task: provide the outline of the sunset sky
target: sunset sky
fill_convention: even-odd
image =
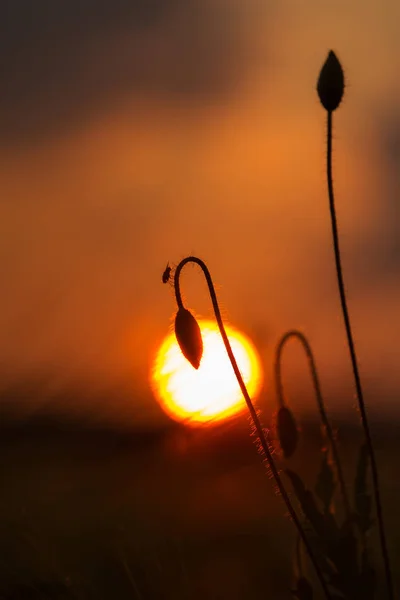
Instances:
[[[160,282],[167,260],[174,264],[190,253],[205,259],[218,286],[224,317],[252,338],[266,364],[265,401],[273,408],[272,353],[279,336],[288,328],[300,328],[310,337],[332,409],[353,409],[354,397],[334,267],[325,174],[325,115],[315,91],[317,76],[330,48],[334,49],[344,67],[347,85],[343,103],[334,116],[334,178],[346,285],[367,403],[372,409],[399,411],[400,254],[400,3],[396,0],[285,1],[253,0],[35,0],[4,1],[0,29],[0,268],[2,288],[0,299],[0,379],[5,403],[22,382],[41,391],[18,400],[21,414],[43,405],[133,424],[156,420],[160,412],[152,398],[148,382],[150,363],[170,327],[175,308],[171,289]],[[194,267],[183,274],[184,293],[190,307],[205,318],[212,315],[204,283]],[[290,392],[309,387],[304,360],[296,349],[286,354]],[[82,389],[82,398],[65,392]]]

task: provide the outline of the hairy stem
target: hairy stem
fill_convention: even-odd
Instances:
[[[200,259],[193,256],[189,256],[182,260],[176,268],[174,279],[175,292],[177,304],[179,308],[183,308],[182,298],[180,288],[180,275],[183,267],[190,262],[199,265],[202,270],[207,282],[212,303],[219,330],[236,377],[249,411],[259,438],[262,449],[265,455],[279,491],[285,503],[291,518],[302,540],[312,562],[327,600],[333,600],[324,578],[301,523],[293,507],[288,494],[284,486],[277,467],[274,460],[264,431],[255,408],[251,400],[239,369],[228,338],[222,319],[214,286],[210,273],[205,263]]]
[[[281,337],[276,350],[274,370],[277,394],[278,401],[281,407],[285,406],[282,372],[282,355],[285,344],[292,338],[297,338],[300,342],[305,351],[311,373],[313,385],[322,423],[331,447],[332,455],[335,464],[344,506],[346,512],[346,516],[350,519],[351,509],[349,500],[344,480],[343,473],[334,434],[326,412],[317,369],[313,353],[310,345],[306,337],[301,331],[295,330],[290,330]]]
[[[385,570],[388,594],[389,600],[394,600],[394,592],[387,544],[384,525],[383,514],[380,492],[378,470],[367,415],[358,367],[355,348],[347,305],[343,276],[342,272],[337,223],[334,199],[332,169],[332,112],[327,110],[327,177],[329,201],[332,229],[335,260],[338,283],[341,303],[344,321],[347,337],[358,402],[362,425],[364,429],[370,460],[374,494],[380,539]]]

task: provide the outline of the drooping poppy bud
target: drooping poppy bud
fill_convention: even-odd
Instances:
[[[298,438],[298,432],[295,419],[291,411],[286,407],[284,406],[279,409],[277,416],[277,432],[281,448],[285,457],[288,458],[292,456],[297,448]]]
[[[344,91],[344,74],[340,63],[334,52],[331,50],[322,68],[318,79],[317,88],[318,93],[322,106],[328,111],[334,111],[339,105],[342,99]]]
[[[200,328],[196,320],[189,310],[182,307],[180,307],[176,315],[175,322],[175,334],[182,353],[195,369],[199,368],[203,350],[203,343]]]

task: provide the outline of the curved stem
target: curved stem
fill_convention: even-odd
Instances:
[[[337,223],[334,200],[332,169],[332,112],[328,110],[327,119],[327,177],[329,201],[336,269],[342,310],[347,337],[359,408],[370,459],[374,493],[379,532],[387,583],[388,597],[390,600],[394,600],[394,592],[389,557],[387,546],[380,493],[378,470],[370,431],[360,378],[355,349],[346,299],[343,275],[342,272]]]
[[[325,407],[317,369],[313,353],[310,345],[306,337],[301,331],[295,330],[290,330],[281,337],[276,350],[274,370],[278,401],[281,407],[285,406],[282,373],[282,353],[286,342],[293,338],[297,338],[300,342],[305,351],[310,369],[313,385],[321,419],[327,435],[331,448],[333,459],[336,465],[336,469],[346,514],[349,520],[351,515],[351,509],[345,484],[338,451],[337,446],[330,422],[327,415]]]
[[[273,476],[279,491],[285,503],[289,513],[307,550],[327,599],[332,600],[332,596],[330,594],[322,573],[300,521],[293,507],[288,494],[284,486],[270,449],[264,432],[256,410],[251,400],[239,369],[224,327],[215,290],[210,273],[205,263],[200,259],[193,256],[189,256],[182,260],[177,267],[175,273],[174,281],[176,300],[179,308],[183,308],[180,286],[180,276],[182,269],[187,263],[191,262],[200,266],[206,279],[220,333],[237,380],[254,424],[254,426],[259,437],[261,446],[267,459]]]

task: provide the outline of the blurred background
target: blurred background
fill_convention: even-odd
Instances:
[[[354,391],[337,288],[325,178],[326,115],[317,98],[316,80],[330,48],[337,53],[347,78],[344,101],[334,116],[334,179],[345,280],[367,406],[374,423],[397,422],[399,414],[400,198],[400,3],[396,0],[317,1],[213,0],[3,0],[0,21],[0,301],[1,529],[0,594],[8,598],[245,598],[264,590],[267,597],[287,598],[295,533],[257,456],[245,417],[221,428],[190,431],[171,425],[153,398],[148,379],[157,348],[170,330],[175,308],[172,289],[160,283],[167,260],[174,265],[190,253],[205,259],[216,282],[225,319],[253,339],[265,365],[264,389],[260,402],[267,425],[275,406],[272,371],[273,349],[284,330],[298,327],[307,333],[314,349],[329,410],[341,427],[348,478],[352,480],[360,436]],[[377,439],[393,562],[400,560],[398,456],[395,428],[384,427]],[[285,356],[286,387],[298,415],[315,409],[304,356],[294,343]],[[186,269],[182,279],[188,306],[204,318],[213,315],[205,286],[197,269]],[[318,469],[321,440],[316,426],[303,446],[310,482]]]
[[[0,379],[5,399],[17,396],[12,408],[27,412],[43,407],[124,424],[152,423],[161,417],[148,389],[148,370],[174,311],[174,303],[160,283],[163,267],[193,253],[205,259],[217,283],[226,318],[250,336],[265,360],[268,390],[270,358],[278,337],[287,328],[300,327],[310,336],[327,390],[335,398],[332,410],[354,410],[354,400],[334,267],[325,179],[325,115],[315,91],[316,78],[330,48],[335,50],[344,67],[347,85],[344,100],[334,119],[334,177],[345,277],[356,344],[370,410],[374,409],[373,394],[379,390],[379,414],[398,411],[399,266],[400,42],[397,33],[400,9],[396,0],[320,3],[316,1],[279,3],[262,0],[76,0],[53,2],[4,1],[0,29],[0,188],[0,269],[3,293],[0,298]],[[213,314],[201,278],[194,270],[185,276],[184,286],[189,306],[206,317]],[[301,388],[304,368],[300,353],[288,351],[288,368]],[[32,390],[28,399],[20,387]]]

